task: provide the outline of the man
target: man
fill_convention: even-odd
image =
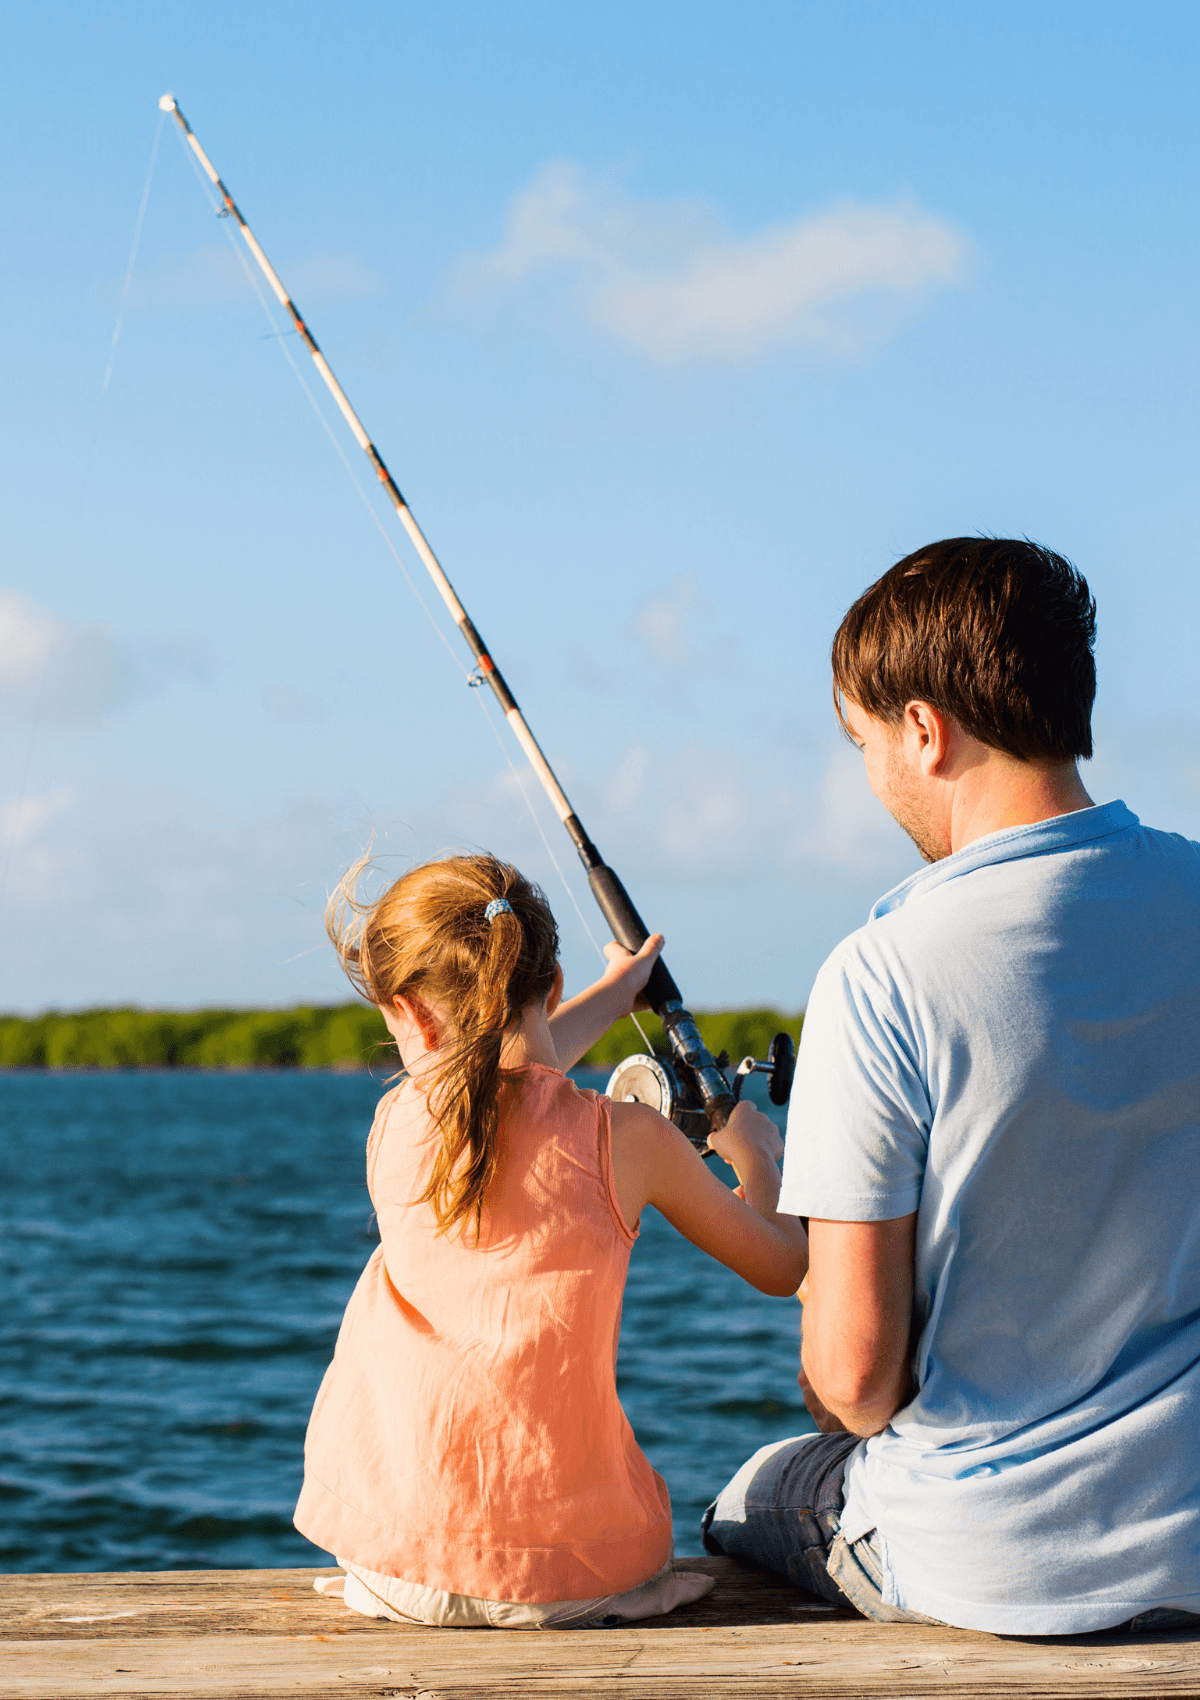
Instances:
[[[790,1117],[780,1209],[811,1219],[800,1383],[821,1432],[761,1450],[706,1513],[706,1546],[763,1563],[880,1621],[935,1621],[1001,1633],[1056,1634],[1192,1620],[1200,1604],[1200,844],[1143,827],[1122,802],[1093,806],[1075,764],[1092,753],[1095,606],[1083,577],[1064,559],[1023,541],[952,538],[900,560],[849,611],[832,645],[835,700],[874,791],[931,864],[888,894],[821,968],[807,1012]]]

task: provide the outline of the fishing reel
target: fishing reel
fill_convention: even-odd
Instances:
[[[715,1154],[707,1147],[710,1125],[723,1125],[751,1073],[767,1073],[770,1102],[781,1107],[789,1101],[795,1070],[795,1048],[790,1035],[780,1032],[771,1041],[765,1062],[746,1055],[729,1078],[730,1058],[725,1051],[701,1064],[705,1076],[697,1080],[698,1068],[677,1052],[673,1058],[635,1053],[619,1063],[607,1083],[606,1094],[615,1102],[639,1102],[652,1107],[681,1130],[697,1150],[708,1157]],[[725,1089],[715,1118],[712,1113],[713,1089],[712,1073],[717,1075]]]
[[[795,1069],[795,1047],[789,1035],[779,1032],[771,1042],[766,1063],[746,1056],[730,1078],[728,1053],[713,1058],[661,955],[653,965],[643,991],[644,1002],[661,1018],[667,1050],[665,1055],[634,1055],[621,1062],[610,1077],[606,1091],[614,1102],[644,1102],[674,1123],[703,1155],[714,1155],[707,1146],[710,1129],[719,1129],[729,1120],[747,1077],[754,1072],[769,1073],[771,1102],[781,1106],[789,1100]],[[588,871],[589,884],[617,942],[632,954],[637,952],[650,934],[615,872],[604,863],[573,817],[568,823]]]

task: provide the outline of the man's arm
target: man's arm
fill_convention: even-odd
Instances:
[[[823,1409],[850,1432],[865,1436],[880,1432],[910,1396],[910,1346],[916,1214],[873,1223],[811,1219],[809,1223],[809,1270],[803,1320],[802,1387],[806,1379]]]

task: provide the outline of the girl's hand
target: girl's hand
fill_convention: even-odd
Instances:
[[[739,1182],[738,1193],[759,1215],[774,1216],[781,1184],[779,1161],[783,1153],[783,1141],[774,1123],[746,1099],[736,1105],[725,1127],[709,1134],[708,1147],[735,1169]]]
[[[643,1010],[649,1007],[641,996],[654,965],[664,946],[664,935],[652,933],[635,955],[613,940],[604,946],[604,951],[608,964],[597,985],[615,994],[613,1020],[626,1016],[636,1009]]]
[[[600,979],[565,1003],[548,1010],[551,1036],[560,1067],[565,1070],[573,1066],[614,1023],[638,1008],[647,1007],[640,996],[663,946],[663,935],[656,934],[649,937],[635,955],[614,942],[606,946],[607,967]]]
[[[738,1172],[739,1180],[743,1180],[743,1171],[753,1161],[767,1158],[777,1165],[783,1154],[783,1141],[773,1121],[744,1098],[735,1107],[724,1127],[709,1134],[708,1147]]]

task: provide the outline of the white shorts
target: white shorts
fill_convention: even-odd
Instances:
[[[319,1593],[342,1597],[347,1608],[362,1614],[395,1622],[459,1628],[558,1629],[595,1626],[606,1621],[617,1623],[664,1615],[711,1592],[716,1579],[701,1573],[674,1570],[670,1559],[653,1577],[623,1593],[582,1600],[527,1603],[489,1600],[445,1591],[363,1569],[340,1558],[336,1560],[346,1572],[345,1577],[318,1577],[312,1585]]]

